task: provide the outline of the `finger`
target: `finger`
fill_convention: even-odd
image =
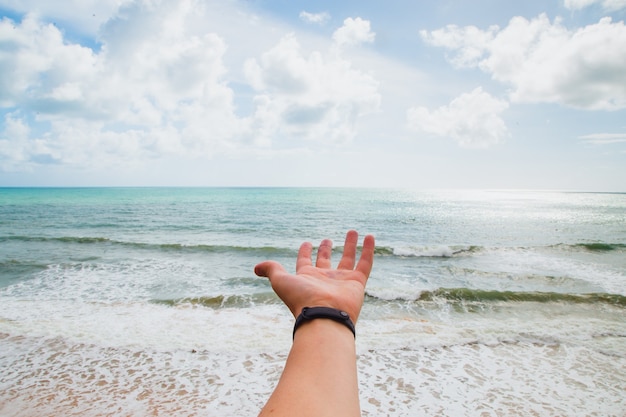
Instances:
[[[373,265],[375,245],[375,238],[371,235],[367,235],[363,242],[363,247],[359,261],[356,267],[356,270],[362,273],[367,279],[371,271]]]
[[[273,261],[266,261],[256,265],[254,269],[255,274],[260,277],[264,277],[271,278],[277,274],[285,272],[284,267],[280,263]]]
[[[343,254],[340,263],[339,261],[338,269],[347,269],[352,270],[354,267],[356,259],[356,251],[358,240],[358,233],[353,230],[347,232],[345,241],[344,246]]]
[[[308,242],[304,242],[300,247],[296,263],[296,273],[303,267],[312,265],[312,259],[311,261],[312,253],[312,244]]]
[[[332,241],[328,239],[324,239],[320,244],[317,253],[316,267],[320,268],[324,268],[329,269],[331,266]]]

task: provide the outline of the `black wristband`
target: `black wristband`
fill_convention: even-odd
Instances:
[[[295,337],[295,332],[303,323],[314,319],[321,318],[331,319],[348,327],[356,338],[355,327],[347,312],[329,307],[304,307],[300,315],[296,319],[293,332],[293,337]]]

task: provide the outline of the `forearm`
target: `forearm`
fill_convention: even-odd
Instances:
[[[360,415],[356,361],[355,341],[352,333],[343,325],[327,319],[316,319],[304,324],[298,329],[282,375],[274,392],[259,416],[312,416],[321,417],[326,416],[343,417]]]

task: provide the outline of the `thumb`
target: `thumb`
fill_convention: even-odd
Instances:
[[[284,267],[279,263],[275,261],[266,261],[256,265],[254,269],[255,274],[260,277],[265,277],[270,278],[274,275],[278,273],[285,272]]]

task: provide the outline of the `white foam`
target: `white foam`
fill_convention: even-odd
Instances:
[[[213,309],[195,305],[170,306],[139,301],[99,302],[75,298],[43,301],[5,295],[0,316],[0,414],[16,417],[35,415],[77,415],[91,417],[109,415],[255,415],[267,399],[278,378],[291,343],[292,318],[286,307],[277,304],[245,308]],[[583,414],[618,415],[626,405],[621,389],[626,378],[626,332],[621,308],[583,304],[535,303],[497,303],[483,313],[410,302],[365,304],[357,329],[358,368],[364,416],[391,415],[395,416],[436,415],[461,417],[479,415],[572,415],[571,410]]]
[[[266,305],[253,308],[214,309],[191,305],[175,307],[141,302],[125,303],[69,302],[62,301],[41,303],[36,301],[16,300],[4,300],[0,323],[0,332],[15,335],[33,335],[41,337],[60,337],[82,343],[94,343],[101,346],[125,346],[161,350],[181,349],[185,350],[202,349],[212,345],[215,350],[248,350],[289,346],[290,340],[291,317],[287,309],[279,305]]]
[[[105,348],[91,344],[72,343],[59,338],[8,337],[0,335],[0,366],[3,370],[0,386],[0,415],[16,417],[38,415],[56,415],[89,417],[117,415],[147,416],[152,415],[211,415],[232,416],[257,414],[279,376],[284,355],[231,352],[156,351],[143,349]]]
[[[97,302],[125,302],[139,300],[162,299],[171,299],[198,296],[224,295],[225,291],[237,291],[237,288],[226,288],[221,278],[223,273],[218,266],[211,265],[211,275],[207,276],[208,265],[187,260],[156,259],[148,258],[144,260],[122,261],[114,263],[76,263],[54,264],[30,278],[0,289],[0,296],[44,301],[51,300],[67,300],[80,301],[91,300]],[[243,274],[232,273],[225,276],[247,276]],[[247,271],[247,275],[252,275],[252,271]]]
[[[287,347],[273,347],[248,350],[224,349],[212,343],[201,350],[162,350],[81,343],[58,337],[10,336],[0,333],[0,368],[4,369],[0,383],[0,414],[15,417],[38,415],[59,415],[93,417],[112,415],[206,415],[235,416],[257,414],[276,384],[286,357]],[[482,415],[490,416],[559,415],[577,416],[594,415],[618,415],[626,408],[626,399],[623,395],[623,382],[626,378],[626,358],[622,356],[607,357],[592,349],[564,344],[521,342],[487,344],[471,343],[451,345],[411,346],[410,342],[402,348],[378,345],[375,349],[365,345],[359,336],[358,367],[362,416],[398,416],[431,415],[460,417]],[[425,332],[429,323],[421,323]]]
[[[455,265],[451,269],[456,277],[469,279],[466,283],[469,288],[484,288],[500,290],[525,291],[551,291],[576,293],[602,292],[626,295],[626,276],[623,270],[609,265],[596,263],[591,259],[579,259],[579,255],[565,252],[537,249],[507,248],[493,248],[484,250],[474,256],[456,260]],[[449,277],[441,277],[445,280]]]
[[[364,416],[402,416],[425,415],[450,416],[491,416],[562,415],[575,416],[598,415],[619,415],[626,408],[626,400],[622,393],[626,360],[622,357],[613,362],[585,348],[527,344],[500,344],[493,346],[473,344],[429,349],[411,349],[372,351],[359,354],[359,378],[361,382],[361,402]]]
[[[393,254],[397,256],[412,257],[451,257],[460,250],[444,245],[439,245],[435,246],[411,247],[395,247],[393,250]]]
[[[432,348],[470,344],[483,344],[491,346],[512,343],[529,343],[578,346],[608,355],[626,357],[626,329],[623,318],[623,308],[606,305],[555,303],[510,302],[494,303],[483,307],[471,304],[467,306],[444,304],[440,305],[435,302],[416,303],[412,302],[399,302],[364,306],[358,325],[358,348],[363,349],[405,349]]]

